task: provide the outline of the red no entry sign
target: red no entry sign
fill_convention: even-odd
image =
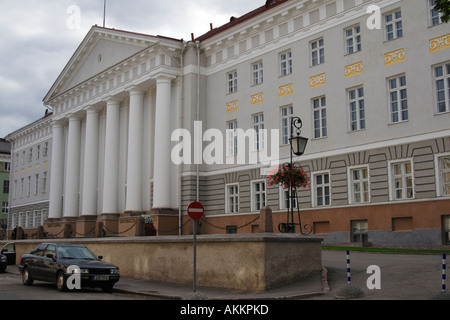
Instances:
[[[203,205],[199,202],[193,202],[188,206],[187,211],[189,216],[194,220],[198,220],[202,218],[204,214],[204,210],[205,212]]]

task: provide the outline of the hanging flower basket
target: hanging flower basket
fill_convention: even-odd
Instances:
[[[310,181],[310,179],[304,170],[300,165],[296,165],[294,164],[292,168],[289,165],[285,164],[275,169],[274,169],[269,177],[268,184],[269,186],[276,185],[281,185],[285,189],[289,189],[290,185],[295,188],[299,188],[301,187],[306,188]]]

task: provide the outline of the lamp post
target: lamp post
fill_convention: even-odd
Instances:
[[[290,163],[285,164],[291,171],[294,167],[293,162],[293,155],[300,156],[304,154],[308,140],[307,138],[301,136],[302,120],[298,117],[293,117],[291,120],[291,136],[289,140],[291,148],[290,153]],[[296,187],[291,181],[289,185],[289,190],[287,210],[287,223],[285,224],[283,223],[279,225],[280,232],[285,233],[295,233],[294,212],[294,207],[296,196]],[[300,218],[300,212],[299,205],[297,202],[298,215],[300,228],[300,231],[303,235],[303,230]],[[293,134],[295,129],[295,135]]]

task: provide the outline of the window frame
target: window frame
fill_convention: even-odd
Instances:
[[[255,86],[263,84],[264,80],[264,71],[263,73],[264,68],[263,61],[261,60],[258,61],[251,64],[252,82],[252,86]]]
[[[329,170],[324,170],[326,171],[318,171],[313,173],[312,176],[311,181],[312,201],[312,205],[314,208],[329,207],[331,206],[332,200],[331,178],[331,174]],[[318,185],[326,191],[327,187],[329,191],[327,196],[326,192],[322,193],[324,198],[324,202],[321,204],[318,203]],[[325,176],[328,175],[328,183],[324,183],[318,184],[316,178],[318,176]],[[326,202],[326,198],[328,195],[328,203]]]
[[[261,112],[252,115],[252,124],[254,132],[254,140],[253,151],[260,151],[265,149],[265,119],[264,114],[265,113]],[[258,119],[257,121],[255,120]]]
[[[325,95],[311,99],[311,103],[313,119],[313,133],[314,139],[318,139],[325,138],[328,136],[327,113],[327,100]],[[319,101],[319,106],[315,108],[315,101]],[[320,118],[316,118],[316,114],[317,112]],[[316,126],[317,123],[319,123],[319,127]],[[318,137],[317,135],[318,131],[320,133]]]
[[[281,146],[291,145],[290,144],[289,140],[291,136],[291,125],[292,119],[294,116],[293,104],[287,105],[280,108],[280,112],[281,124],[280,122],[281,130],[281,136],[280,134],[281,142]],[[285,112],[286,110],[286,114],[284,114]]]
[[[289,48],[289,50],[284,51],[279,54],[280,75],[280,77],[283,77],[289,75],[293,73],[293,59],[292,52]],[[285,59],[282,55],[286,55]]]
[[[371,202],[371,198],[370,191],[371,193],[370,182],[370,170],[369,165],[364,165],[360,166],[352,166],[348,167],[347,176],[348,174],[348,189],[349,191],[348,196],[348,200],[349,204],[366,204]],[[362,187],[361,183],[362,184],[367,183],[367,190],[360,190],[361,201],[356,201],[355,192],[355,183],[359,183],[360,187]],[[366,170],[367,178],[363,179],[355,180],[354,181],[353,172],[357,170]],[[362,199],[365,192],[367,195],[367,200]]]
[[[233,71],[227,73],[226,77],[227,85],[227,94],[232,94],[237,92],[238,90],[238,74],[237,70],[233,70]]]
[[[445,113],[450,112],[450,61],[446,61],[446,62],[434,65],[432,69],[433,75],[434,96],[435,102],[435,108],[434,112],[439,115]],[[438,68],[442,68],[442,75],[438,76],[436,72]],[[444,89],[440,90],[438,84],[441,80],[443,83],[443,88]],[[444,110],[441,112],[440,107],[441,103],[444,103]],[[443,96],[444,100],[442,101],[439,96],[443,90]]]
[[[240,202],[239,187],[239,183],[230,183],[225,185],[226,201],[226,211],[224,211],[228,214],[238,214],[240,210]],[[233,207],[232,209],[230,206],[230,198],[232,197],[237,201]],[[237,193],[235,194],[231,194],[230,192],[230,188],[237,188]],[[236,205],[237,207],[237,211],[234,211],[235,207]]]
[[[383,15],[385,41],[392,41],[403,37],[403,32],[404,28],[403,23],[403,17],[402,10],[399,8],[396,9],[388,12]],[[388,21],[387,20],[387,16],[392,16],[392,20]],[[396,13],[400,13],[400,18],[396,17]],[[392,30],[390,32],[388,29],[389,26],[392,26]],[[392,38],[388,38],[390,33],[392,33]],[[397,23],[401,23],[401,27],[399,28]]]
[[[366,129],[366,120],[365,97],[365,91],[363,86],[359,86],[347,89],[347,102],[349,114],[349,126],[350,132],[360,131]],[[351,92],[355,92],[355,98],[351,98]],[[353,102],[355,105],[355,110],[352,109]],[[353,114],[357,115],[353,120]],[[362,89],[362,97],[360,93]],[[363,112],[363,116],[361,115],[361,111]],[[362,110],[361,107],[361,101],[362,103]],[[353,125],[356,124],[356,127]]]
[[[398,160],[388,161],[388,170],[389,192],[389,197],[391,201],[406,201],[415,199],[415,192],[414,169],[414,163],[412,158],[408,158],[406,159],[402,159]],[[396,178],[401,176],[403,185],[404,182],[404,178],[408,176],[404,174],[402,166],[402,174],[399,176],[396,176],[394,172],[394,166],[398,164],[405,164],[409,163],[411,167],[411,172],[409,175],[411,180],[412,196],[410,197],[402,195],[401,199],[397,197],[397,190],[400,189],[395,186]],[[401,190],[402,190],[402,194],[407,193],[408,189],[408,186],[405,187],[402,185]]]
[[[361,28],[360,23],[356,25],[350,26],[345,28],[344,31],[344,36],[345,42],[344,40],[346,56],[347,55],[348,55],[356,53],[362,51],[362,45]],[[348,31],[352,30],[352,35],[348,35]],[[349,40],[353,41],[351,45],[349,45]],[[359,27],[359,31],[354,30]]]
[[[447,153],[435,154],[435,167],[436,183],[436,193],[437,197],[450,197],[450,191],[447,195],[444,191],[445,186],[445,182],[443,181],[443,177],[444,173],[449,173],[450,175],[450,169],[443,170],[442,168],[442,164],[441,159],[444,158],[450,158],[450,152]]]
[[[311,66],[317,66],[325,63],[325,52],[324,43],[324,39],[323,37],[314,40],[310,42],[309,49],[310,47],[311,62]],[[312,46],[316,45],[316,47],[315,48]],[[314,55],[316,54],[317,56]]]
[[[251,211],[254,212],[258,212],[264,207],[267,205],[267,184],[266,180],[262,179],[258,179],[260,180],[252,180],[251,183]],[[256,196],[259,194],[265,195],[261,205],[261,199],[259,202],[260,208],[257,207],[258,203],[256,200]],[[264,189],[262,192],[261,190],[257,191],[255,188],[257,184],[262,184],[264,185]]]
[[[409,121],[409,107],[408,103],[407,82],[405,73],[391,77],[387,78],[388,99],[389,103],[389,112],[390,124],[395,124],[404,122]],[[394,80],[396,87],[393,89],[391,85]],[[393,95],[395,92],[396,98],[395,102],[393,99]],[[398,105],[397,106],[397,111],[394,110],[394,104]],[[404,108],[404,102],[406,102],[406,110],[402,108]],[[404,79],[404,85],[402,85],[401,79]],[[403,92],[406,96],[406,98],[402,97]],[[406,113],[406,118],[405,115],[405,111]],[[393,118],[396,116],[396,119]]]

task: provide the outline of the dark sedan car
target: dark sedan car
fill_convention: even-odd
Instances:
[[[28,254],[23,255],[18,267],[22,275],[22,282],[26,285],[32,285],[35,280],[50,282],[56,283],[58,290],[65,291],[68,289],[68,279],[72,280],[74,276],[78,276],[81,283],[81,287],[98,287],[107,292],[111,292],[114,285],[120,280],[119,268],[111,264],[101,261],[102,257],[98,257],[91,252],[87,247],[79,245],[59,244],[45,243],[40,245]]]
[[[0,273],[2,273],[6,271],[8,265],[15,265],[16,255],[15,248],[15,244],[13,243],[7,243],[0,251]]]

